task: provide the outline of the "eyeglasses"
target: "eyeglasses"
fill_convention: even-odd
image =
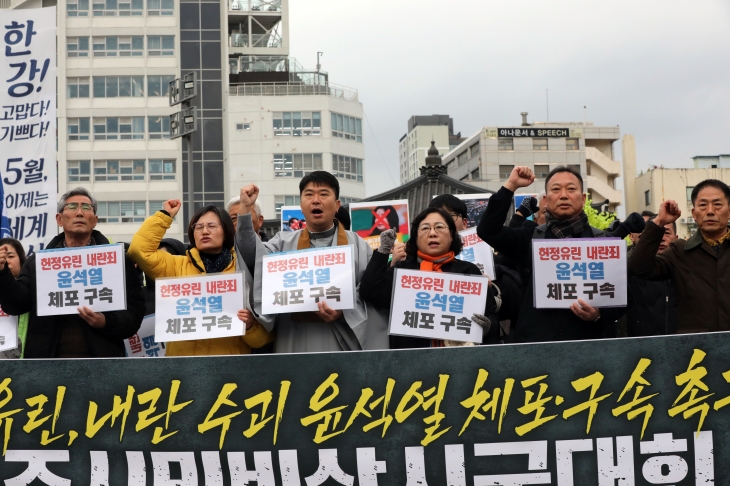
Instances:
[[[93,211],[93,207],[91,204],[85,203],[81,203],[71,202],[73,203],[68,203],[63,207],[65,211],[67,209],[71,211],[77,211],[79,207],[80,206],[83,212],[89,212]]]
[[[432,229],[439,233],[449,233],[449,227],[445,224],[441,223],[437,223],[432,226],[428,224],[424,224],[419,226],[418,230],[419,234],[430,234]]]
[[[454,221],[458,220],[459,217],[461,217],[461,215],[456,213],[451,212],[447,212],[447,213]]]
[[[215,231],[216,230],[221,226],[220,223],[210,222],[208,223],[197,223],[193,226],[194,232],[202,232],[207,226],[207,229],[211,232]]]

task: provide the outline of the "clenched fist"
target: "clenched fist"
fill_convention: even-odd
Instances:
[[[679,208],[677,203],[673,200],[667,200],[662,203],[659,210],[658,216],[654,219],[654,223],[662,227],[668,224],[674,223],[681,215],[681,211]]]
[[[182,207],[181,201],[177,199],[170,199],[172,200],[165,201],[163,205],[163,209],[169,213],[172,218],[176,216]]]
[[[239,211],[239,215],[249,214],[251,209],[254,205],[258,197],[259,193],[259,189],[255,184],[250,184],[241,188],[240,193],[240,201],[241,203]]]
[[[505,182],[504,187],[513,192],[520,188],[529,186],[534,182],[535,178],[533,171],[529,167],[523,166],[517,166],[512,171],[507,181]]]

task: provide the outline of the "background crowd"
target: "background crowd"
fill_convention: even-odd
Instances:
[[[479,266],[456,258],[463,248],[458,232],[465,229],[469,216],[465,202],[450,194],[435,197],[430,207],[413,218],[407,243],[397,242],[396,229],[378,228],[380,247],[375,251],[357,234],[349,230],[349,215],[340,207],[338,179],[326,171],[314,171],[300,181],[300,204],[307,226],[276,234],[270,241],[260,232],[264,219],[258,199],[260,188],[249,184],[224,208],[206,206],[195,212],[188,226],[189,245],[163,237],[182,206],[179,200],[165,201],[163,209],[145,220],[129,245],[125,256],[126,310],[99,313],[83,306],[73,315],[37,316],[35,254],[27,258],[20,242],[9,238],[0,239],[0,305],[6,314],[19,316],[19,349],[3,352],[3,358],[68,358],[123,357],[125,340],[137,333],[144,316],[154,312],[155,278],[242,271],[249,291],[237,316],[246,326],[244,336],[174,342],[167,345],[167,356],[221,355],[418,348],[469,345],[459,342],[388,335],[394,268],[438,272],[481,275]],[[533,185],[535,178],[530,167],[515,167],[505,185],[491,197],[476,233],[495,250],[495,278],[487,285],[485,310],[472,316],[472,321],[483,328],[483,344],[557,341],[724,331],[730,329],[730,298],[721,290],[730,284],[730,189],[723,181],[708,179],[695,186],[690,199],[698,231],[687,240],[677,239],[676,222],[681,213],[674,201],[665,201],[654,213],[632,214],[606,231],[591,227],[583,210],[586,198],[581,175],[568,167],[557,167],[546,177],[544,191],[536,198],[525,198],[508,221],[517,189]],[[631,241],[628,256],[627,307],[597,308],[578,298],[568,309],[535,308],[532,281],[532,240],[539,239],[628,237]],[[352,245],[357,292],[354,309],[334,310],[322,299],[316,312],[265,315],[261,312],[262,258],[269,253],[344,245]],[[97,230],[97,202],[89,192],[79,187],[61,196],[55,220],[62,231],[48,244],[47,249],[107,245],[109,240]]]

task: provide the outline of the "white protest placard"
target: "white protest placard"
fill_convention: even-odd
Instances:
[[[126,309],[126,293],[123,243],[115,244],[45,250],[37,253],[36,262],[37,316],[77,314],[77,308],[85,306],[96,312],[114,311]]]
[[[263,257],[262,298],[262,313],[269,314],[318,311],[318,302],[323,301],[332,309],[353,309],[355,301],[355,277],[352,245],[348,245],[269,254]]]
[[[55,234],[54,227],[57,182],[56,165],[56,91],[56,7],[32,9],[0,9],[0,19],[4,27],[0,49],[4,54],[0,63],[0,70],[5,74],[2,78],[0,92],[0,233],[2,237],[13,237],[21,241],[29,254],[41,250]]]
[[[462,239],[463,248],[460,254],[455,258],[473,263],[481,270],[482,274],[493,280],[497,278],[494,267],[493,252],[492,248],[477,235],[475,227],[458,232]]]
[[[482,343],[483,329],[471,319],[473,314],[485,314],[488,279],[482,276],[435,272],[426,272],[396,268],[395,272],[391,308],[389,334],[425,338]]]
[[[626,241],[618,238],[592,238],[588,239],[533,239],[533,268],[534,304],[535,308],[568,308],[580,298],[593,307],[610,307],[625,306],[627,302],[627,280]]]
[[[237,316],[238,311],[244,309],[244,294],[245,290],[242,272],[207,274],[197,276],[161,278],[156,279],[155,324],[154,338],[159,342],[183,341],[238,336],[245,335],[245,325]]]
[[[7,314],[0,307],[0,351],[12,350],[18,347],[18,316],[11,316]]]
[[[124,340],[127,357],[137,358],[148,357],[164,357],[166,352],[164,345],[160,343],[155,342],[155,314],[145,316],[142,322],[139,331],[133,336]]]

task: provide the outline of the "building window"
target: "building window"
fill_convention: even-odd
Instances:
[[[469,152],[465,151],[458,155],[457,160],[457,166],[461,166],[465,165],[468,160],[468,153]]]
[[[148,46],[148,56],[174,56],[174,36],[147,36]]]
[[[686,189],[686,198],[687,202],[691,205],[692,201],[692,193],[694,189],[694,186],[687,186]]]
[[[89,37],[67,37],[67,58],[82,57],[89,57]]]
[[[651,197],[650,190],[646,190],[644,193],[645,201],[645,206],[649,207],[650,205],[651,207]]]
[[[335,177],[352,180],[360,182],[363,182],[363,160],[361,159],[342,155],[332,154],[332,172]]]
[[[362,199],[358,198],[354,198],[352,197],[340,196],[340,201],[342,205],[348,205],[355,202],[358,202]]]
[[[158,139],[170,139],[170,120],[169,116],[149,116],[148,119],[149,140]]]
[[[147,213],[146,208],[146,201],[125,201],[121,202],[98,202],[98,207],[97,214],[99,223],[121,223],[144,222]]]
[[[567,138],[566,141],[566,150],[579,150],[579,140],[576,138]]]
[[[480,169],[478,168],[471,172],[471,179],[474,180],[479,180],[480,178]]]
[[[145,181],[145,159],[141,160],[112,160],[94,161],[94,182],[115,181]]]
[[[147,0],[147,12],[148,16],[172,16],[174,13],[174,0]]]
[[[67,17],[88,17],[89,12],[89,0],[67,0]]]
[[[567,164],[567,168],[568,168],[574,171],[579,174],[581,174],[581,168],[580,164]]]
[[[143,16],[143,0],[93,0],[92,7],[94,16]]]
[[[176,176],[176,159],[149,159],[149,178],[151,181],[158,180],[175,180]]]
[[[534,164],[534,172],[535,178],[540,179],[544,179],[548,176],[550,169],[549,170],[549,165],[545,164],[546,165],[540,165],[536,164],[535,166]]]
[[[148,204],[149,204],[149,214],[151,215],[163,209],[164,207],[164,202],[166,202],[167,201],[159,200],[150,200]]]
[[[479,155],[479,143],[476,143],[472,145],[469,150],[470,153],[469,158],[471,159]]]
[[[247,124],[236,124],[236,129],[239,130],[250,130],[250,124],[246,123]]]
[[[105,37],[93,37],[93,47],[94,57],[142,57],[144,49],[144,41],[142,36],[125,36],[121,37],[115,36],[109,36]]]
[[[504,179],[504,180],[508,179],[511,173],[514,168],[514,165],[499,165],[499,175],[500,179]]]
[[[67,98],[73,99],[74,98],[88,98],[90,93],[89,78],[87,77],[71,77],[67,79]]]
[[[321,135],[321,112],[273,112],[273,127],[275,136],[306,136]]]
[[[533,149],[534,151],[543,150],[548,150],[548,140],[545,138],[533,138]]]
[[[511,138],[499,138],[498,141],[498,150],[513,150],[513,139]]]
[[[335,113],[331,113],[332,131],[332,136],[360,142],[362,142],[362,121],[361,119]]]
[[[67,161],[67,178],[68,182],[86,182],[90,181],[90,172],[91,162],[88,160],[83,160],[81,161]]]
[[[89,140],[90,134],[90,119],[88,118],[68,118],[67,121],[68,141],[80,141]]]
[[[107,117],[105,118],[94,118],[93,124],[94,132],[94,140],[144,140],[144,117]]]
[[[144,76],[110,76],[104,77],[94,76],[93,81],[93,92],[94,98],[138,97],[144,97],[143,87]]]
[[[161,76],[153,75],[152,76],[148,75],[147,78],[147,97],[163,97],[168,96],[169,85],[176,77],[172,75],[165,75]]]
[[[274,173],[275,177],[294,177],[301,178],[308,174],[314,170],[322,170],[322,154],[274,154]]]
[[[288,195],[286,196],[275,196],[275,217],[280,218],[281,216],[281,206],[297,206],[300,204],[299,195]]]

